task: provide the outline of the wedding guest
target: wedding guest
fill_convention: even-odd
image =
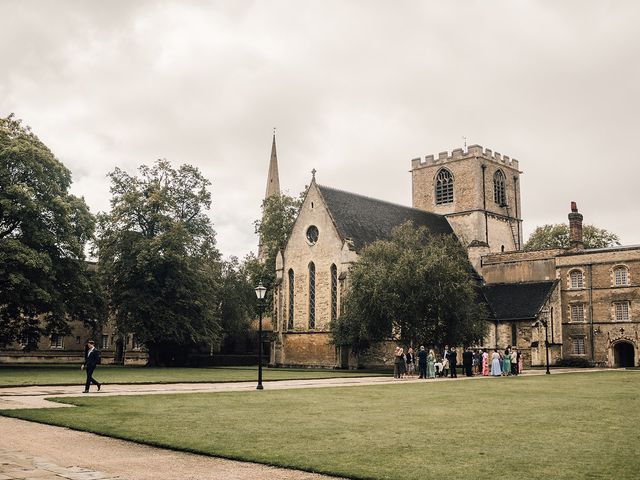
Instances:
[[[455,347],[451,347],[448,357],[449,362],[449,366],[451,374],[451,378],[457,378],[457,352]]]
[[[419,379],[427,378],[428,369],[427,365],[428,359],[426,351],[424,346],[420,346],[418,354]]]
[[[472,370],[473,368],[473,352],[471,348],[467,348],[463,353],[463,366],[465,373],[466,376],[469,377],[473,376]]]
[[[409,348],[406,354],[407,376],[413,378],[415,375],[415,358],[414,351],[412,347],[409,347]]]
[[[497,347],[492,354],[491,367],[491,375],[494,376],[500,376],[502,372],[501,373],[501,368],[500,355],[497,349]]]
[[[433,349],[430,349],[427,358],[427,378],[435,378],[436,374],[435,363],[435,355]]]
[[[518,353],[516,348],[514,347],[511,352],[510,360],[511,364],[511,374],[515,376],[516,375],[518,375]]]
[[[507,376],[511,375],[511,347],[510,345],[505,349],[502,361],[502,375]]]

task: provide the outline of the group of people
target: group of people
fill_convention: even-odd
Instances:
[[[403,347],[396,347],[394,354],[394,379],[414,378],[416,374],[416,367],[420,379],[429,379],[439,377],[446,377],[457,378],[458,362],[458,350],[445,344],[442,355],[436,356],[433,349],[427,350],[421,345],[416,355],[413,348],[409,347],[406,352]],[[495,348],[490,357],[487,349],[476,349],[468,348],[462,352],[462,366],[466,376],[470,377],[475,375],[490,376],[505,376],[518,375],[522,370],[522,355],[516,348],[509,346],[502,352]]]

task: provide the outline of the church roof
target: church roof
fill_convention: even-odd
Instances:
[[[433,234],[453,234],[453,230],[444,216],[340,190],[324,186],[317,185],[320,192],[341,236],[345,239],[351,239],[357,252],[367,244],[383,239],[390,239],[393,228],[411,220],[417,226],[425,226]]]
[[[557,281],[541,281],[537,282],[507,283],[489,284],[483,286],[482,290],[493,313],[496,320],[502,321],[509,320],[522,320],[535,319],[554,288]]]

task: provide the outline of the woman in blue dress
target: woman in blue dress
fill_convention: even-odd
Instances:
[[[503,358],[502,373],[505,376],[509,376],[511,373],[511,353],[510,346],[508,346],[505,350]]]
[[[427,378],[435,378],[435,355],[433,350],[431,349],[428,354],[427,359]]]

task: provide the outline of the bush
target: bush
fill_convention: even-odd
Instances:
[[[594,367],[594,363],[586,358],[576,357],[574,358],[563,358],[557,362],[556,366],[561,367],[584,368],[589,368]]]

